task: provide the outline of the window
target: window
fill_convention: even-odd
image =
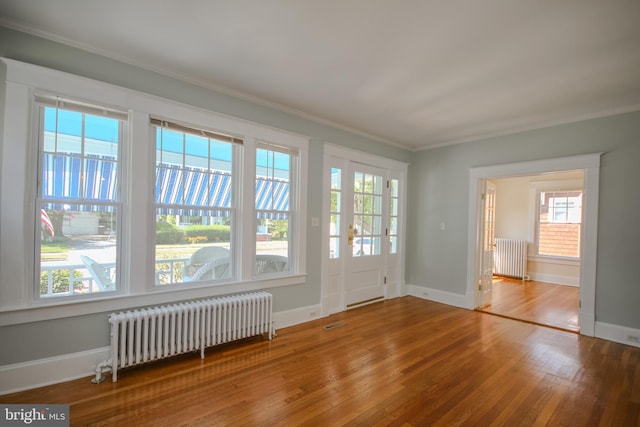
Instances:
[[[538,253],[541,255],[576,258],[580,258],[580,246],[582,219],[582,198],[583,194],[581,190],[571,191],[540,191],[538,199],[539,203],[538,217]]]
[[[233,185],[234,144],[241,144],[241,139],[152,119],[156,144],[155,219],[156,240],[155,251],[155,272],[157,285],[163,285],[184,282],[227,279],[233,276],[232,236],[235,222],[233,212]]]
[[[257,228],[256,233],[256,258],[254,274],[258,276],[265,274],[286,271],[290,270],[289,258],[291,258],[290,243],[292,237],[291,196],[291,188],[292,169],[296,155],[293,151],[267,144],[258,144],[256,151],[255,206]]]
[[[120,148],[125,141],[127,118],[125,113],[53,97],[40,97],[35,100],[39,104],[38,117],[39,161],[40,177],[36,204],[39,210],[36,220],[37,259],[39,259],[38,290],[36,294],[43,298],[77,295],[113,291],[117,290],[118,276],[120,191],[119,186],[119,168]]]
[[[28,315],[42,320],[68,316],[68,302],[83,302],[75,307],[76,313],[95,313],[304,283],[306,279],[306,194],[307,170],[308,138],[303,136],[78,76],[2,58],[6,81],[0,100],[4,126],[0,148],[4,162],[0,171],[0,229],[0,311],[18,323]],[[277,146],[259,141],[277,141]],[[258,267],[259,260],[270,261]]]

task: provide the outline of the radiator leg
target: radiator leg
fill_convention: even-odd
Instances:
[[[111,364],[111,360],[105,360],[96,366],[95,372],[95,376],[91,381],[92,383],[97,384],[102,382],[106,379],[105,378],[103,374],[104,370],[110,370]]]
[[[273,339],[272,338],[277,336],[276,330],[275,327],[275,321],[272,321],[271,326],[269,332],[269,340]]]

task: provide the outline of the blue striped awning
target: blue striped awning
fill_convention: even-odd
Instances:
[[[278,179],[261,177],[256,180],[256,209],[258,212],[258,218],[263,219],[287,219],[289,207],[289,185],[288,181]]]
[[[232,204],[232,178],[228,171],[211,171],[194,167],[186,168],[163,164],[156,168],[156,202],[159,206],[159,213],[173,215],[206,216],[229,217]],[[289,181],[269,178],[257,178],[256,183],[256,207],[260,219],[288,219],[289,199]],[[200,209],[205,205],[210,209]]]
[[[64,155],[56,155],[47,153],[43,155],[42,199],[55,199],[62,202],[48,204],[48,209],[56,210],[91,211],[101,211],[105,212],[114,210],[112,205],[77,204],[78,198],[90,203],[97,202],[115,202],[117,198],[117,164],[113,157],[101,156],[85,156],[84,161],[79,157]],[[69,200],[72,204],[64,203],[65,198]]]
[[[85,186],[83,190],[81,179],[82,174],[81,158],[61,155],[44,154],[43,161],[42,195],[44,199],[69,199],[74,204],[58,203],[49,203],[47,209],[57,210],[94,211],[112,211],[113,207],[109,205],[100,205],[99,202],[115,202],[117,198],[117,165],[113,157],[103,156],[86,156],[84,168]],[[174,165],[163,164],[156,167],[155,200],[161,214],[228,217],[232,206],[232,175],[226,171],[213,171],[197,168],[181,168]],[[267,177],[261,177],[256,180],[255,206],[260,219],[288,219],[289,201],[289,181]],[[88,204],[77,204],[78,199],[84,200]]]
[[[211,173],[208,169],[192,168],[184,168],[173,165],[167,165],[163,164],[156,168],[156,181],[155,185],[156,191],[155,200],[159,207],[160,214],[200,216],[229,216],[229,210],[232,205],[231,174],[225,171],[215,171]],[[220,209],[201,209],[202,206]]]

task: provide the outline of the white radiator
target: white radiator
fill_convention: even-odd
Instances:
[[[494,274],[501,276],[518,278],[525,280],[527,276],[527,240],[520,240],[501,238],[495,238],[496,244],[494,256]]]
[[[102,369],[111,367],[113,382],[117,381],[117,370],[123,368],[193,351],[200,351],[202,359],[206,347],[228,342],[257,335],[266,334],[272,339],[274,332],[272,325],[272,295],[265,291],[238,295],[115,313],[110,314],[109,320],[111,327],[111,359],[104,362],[96,368],[96,378],[93,382],[100,382]]]

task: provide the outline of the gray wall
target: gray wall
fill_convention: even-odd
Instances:
[[[469,168],[590,153],[604,152],[601,161],[596,288],[596,321],[636,328],[640,328],[640,282],[637,271],[640,253],[640,111],[570,124],[420,152],[414,155],[409,178],[408,239],[406,283],[462,294],[466,293],[466,275],[469,181]],[[440,222],[445,222],[446,230],[439,229]]]
[[[0,26],[0,56],[67,72],[118,85],[240,118],[309,136],[311,140],[309,149],[308,182],[308,202],[307,213],[317,217],[322,210],[321,200],[322,184],[322,157],[324,141],[375,154],[400,161],[410,162],[411,152],[287,113],[236,98],[74,48]],[[99,313],[43,322],[36,322],[0,328],[0,366],[15,363],[108,346],[109,333],[107,325],[107,313]],[[306,284],[270,289],[274,296],[274,311],[281,311],[320,303],[320,283],[321,227],[312,227],[308,219],[307,240],[307,266],[308,278]]]

